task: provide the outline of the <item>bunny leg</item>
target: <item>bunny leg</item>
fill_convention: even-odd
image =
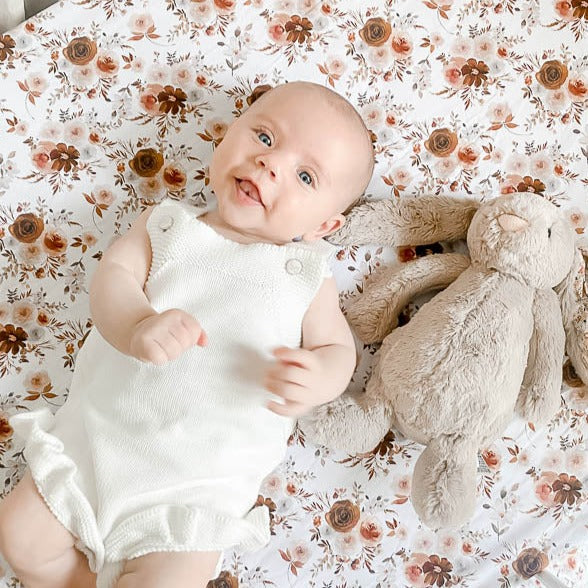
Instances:
[[[459,436],[452,435],[439,437],[431,440],[415,464],[412,483],[411,498],[414,508],[422,522],[432,529],[460,526],[470,519],[475,509],[476,498],[477,447],[472,439],[465,439]]]

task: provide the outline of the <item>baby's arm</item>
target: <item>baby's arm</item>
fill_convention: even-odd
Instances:
[[[337,287],[334,278],[327,278],[323,283],[304,316],[302,328],[302,347],[293,349],[282,347],[274,351],[278,363],[268,371],[266,379],[266,388],[285,400],[285,404],[270,402],[268,406],[275,413],[286,416],[298,416],[307,412],[313,407],[332,400],[344,392],[350,380],[356,365],[356,351],[353,336],[345,318],[340,310]]]
[[[146,223],[153,209],[147,209],[133,222],[129,231],[114,242],[105,252],[92,279],[90,287],[90,306],[93,322],[104,339],[121,352],[144,361],[161,364],[175,358],[193,344],[206,344],[206,335],[196,320],[180,309],[169,309],[159,314],[151,305],[143,289],[147,280],[151,263],[151,247]]]

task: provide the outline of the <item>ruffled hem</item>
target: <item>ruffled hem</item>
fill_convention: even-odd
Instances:
[[[87,556],[91,571],[98,573],[107,562],[111,563],[134,558],[154,552],[189,551],[222,551],[228,548],[237,547],[245,551],[259,549],[270,541],[270,524],[269,509],[264,505],[253,508],[241,519],[197,506],[164,504],[145,509],[127,518],[103,540],[99,532],[94,511],[90,503],[75,480],[78,469],[75,462],[64,453],[64,445],[58,438],[46,432],[52,428],[55,416],[47,409],[15,415],[10,420],[11,427],[25,440],[25,456],[38,489],[53,514],[59,521],[77,540],[75,546]]]
[[[253,508],[242,518],[236,518],[195,506],[185,505],[159,505],[140,512],[127,518],[109,534],[105,541],[106,561],[113,561],[135,558],[152,552],[189,551],[220,551],[232,547],[237,547],[244,551],[256,550],[266,545],[270,539],[270,524],[269,509],[264,505]]]
[[[104,547],[95,522],[95,515],[91,505],[75,480],[77,467],[73,460],[63,453],[63,443],[56,437],[46,431],[51,430],[55,417],[47,408],[36,411],[14,415],[9,421],[15,432],[25,440],[24,454],[39,492],[50,510],[58,520],[76,539],[75,547],[87,556],[90,568],[94,573],[102,567],[104,559]]]

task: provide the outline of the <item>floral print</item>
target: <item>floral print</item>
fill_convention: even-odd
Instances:
[[[583,49],[588,35],[586,2],[580,0],[424,2],[397,1],[221,0],[63,0],[16,29],[0,35],[0,256],[0,378],[0,457],[4,494],[17,482],[25,467],[21,441],[15,438],[8,420],[14,413],[47,407],[55,412],[66,400],[76,356],[92,326],[88,298],[91,277],[106,248],[142,210],[169,197],[201,207],[211,200],[207,163],[232,120],[277,83],[302,78],[326,85],[350,99],[368,125],[377,160],[367,199],[433,194],[488,199],[499,193],[531,192],[562,207],[582,246],[588,249],[586,186],[588,71]],[[209,588],[365,586],[425,588],[432,586],[530,588],[544,569],[571,586],[586,586],[588,503],[588,389],[568,363],[563,369],[562,406],[554,419],[543,428],[515,419],[500,438],[480,451],[477,476],[478,500],[475,517],[461,529],[431,531],[420,525],[410,502],[412,471],[422,448],[391,430],[368,452],[350,456],[310,444],[301,428],[294,429],[285,460],[263,483],[256,502],[269,507],[271,542],[257,554],[227,550],[220,575],[209,582]],[[460,244],[416,244],[396,250],[379,245],[339,247],[332,263],[344,310],[382,266],[460,248]],[[349,390],[361,393],[372,368],[377,344],[358,349],[361,358]],[[19,586],[11,570],[0,561],[0,588]],[[425,300],[417,299],[402,311],[399,324],[407,322]],[[574,319],[580,325],[587,325],[588,308]],[[577,291],[586,292],[586,278],[578,274]]]

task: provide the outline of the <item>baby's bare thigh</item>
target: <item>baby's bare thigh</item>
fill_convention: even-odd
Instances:
[[[143,588],[167,587],[182,588],[204,588],[209,580],[213,578],[214,572],[220,556],[221,552],[155,552],[126,561],[121,578],[116,588],[134,588],[135,586]]]
[[[74,546],[74,538],[50,511],[36,487],[28,468],[23,477],[10,494],[0,501],[0,549],[7,559],[17,562],[23,557],[30,566],[40,565],[57,558]]]

